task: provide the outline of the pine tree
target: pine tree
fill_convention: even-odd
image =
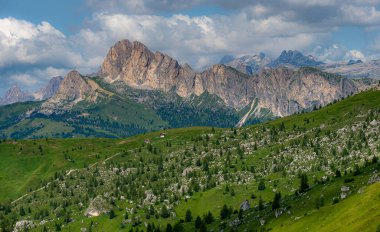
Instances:
[[[23,206],[21,206],[20,211],[20,216],[25,216],[26,214],[24,209]]]
[[[338,178],[341,177],[341,173],[339,169],[338,168],[335,172],[335,176]]]
[[[164,218],[168,218],[170,215],[169,211],[165,205],[164,205],[161,210],[161,216]]]
[[[109,218],[112,219],[116,217],[116,215],[114,211],[112,209],[109,214]]]
[[[205,223],[203,222],[202,221],[200,228],[200,232],[207,232],[207,228]]]
[[[186,212],[185,221],[187,222],[191,222],[193,218],[192,219],[192,215],[190,210],[189,208]]]
[[[183,232],[184,230],[183,226],[180,222],[176,222],[173,228],[173,232]]]
[[[201,227],[202,223],[202,221],[200,217],[198,215],[195,221],[195,228],[198,229]]]
[[[277,209],[281,207],[281,194],[282,193],[279,192],[275,193],[274,199],[272,203],[272,210],[273,210]]]
[[[229,218],[230,212],[226,205],[223,205],[223,207],[220,213],[220,216],[222,220],[226,219],[228,216]]]
[[[300,175],[300,185],[299,192],[301,193],[306,192],[309,188],[308,179],[306,174],[304,173]]]
[[[172,232],[173,230],[172,225],[169,223],[168,223],[166,228],[166,232]]]
[[[259,210],[263,210],[264,208],[264,202],[261,196],[259,198],[259,205],[258,206]]]
[[[265,184],[263,180],[260,180],[258,187],[258,190],[263,191],[261,190],[265,190],[266,186],[265,188]]]
[[[204,220],[206,224],[211,224],[214,220],[214,218],[211,212],[209,210],[208,213],[204,216]]]

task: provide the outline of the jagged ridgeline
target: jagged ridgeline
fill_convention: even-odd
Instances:
[[[254,231],[306,231],[365,231],[375,231],[379,229],[380,205],[380,164],[378,160],[380,153],[380,92],[379,88],[362,92],[312,112],[285,117],[262,124],[233,129],[220,129],[208,127],[182,128],[144,134],[124,139],[60,139],[0,140],[0,231]],[[83,89],[92,88],[82,95],[74,90],[65,93],[73,99],[79,96],[89,102],[101,102],[110,95],[115,98],[114,105],[120,96],[106,86],[100,87],[95,79],[83,77],[73,71],[65,81],[72,80]],[[43,103],[40,114],[50,114],[54,98]],[[25,105],[18,104],[14,112],[25,110]],[[83,99],[74,105],[85,104]],[[65,111],[66,102],[60,108]]]
[[[109,51],[98,74],[92,77],[82,75],[76,71],[72,71],[65,76],[63,80],[59,79],[53,82],[45,95],[35,94],[42,101],[18,103],[12,105],[0,107],[0,136],[6,138],[77,137],[106,137],[111,138],[124,137],[160,129],[199,126],[231,127],[247,125],[310,110],[341,99],[371,86],[375,82],[368,79],[355,80],[343,78],[339,75],[327,73],[311,67],[302,67],[295,70],[288,67],[277,67],[279,63],[295,57],[307,64],[311,62],[309,58],[300,58],[298,53],[289,52],[271,68],[266,68],[255,74],[249,75],[228,66],[217,64],[202,72],[196,72],[188,65],[181,65],[174,59],[160,52],[151,52],[143,43],[124,40],[116,43]],[[14,95],[26,98],[16,88]]]

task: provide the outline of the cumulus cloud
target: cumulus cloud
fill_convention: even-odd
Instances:
[[[243,11],[250,11],[256,16],[280,15],[288,20],[292,20],[310,24],[317,24],[320,26],[331,26],[354,25],[372,26],[379,23],[379,12],[376,8],[380,2],[380,0],[310,0],[306,1],[302,0],[255,0],[257,1],[247,0],[234,1],[226,0],[196,0],[192,1],[182,0],[110,0],[106,1],[100,0],[87,0],[87,6],[96,11],[106,13],[143,14],[178,13],[184,10],[189,10],[201,6],[213,6],[228,10],[235,9]]]
[[[70,69],[62,69],[51,67],[46,67],[44,68],[32,68],[16,70],[7,70],[9,71],[2,70],[0,77],[0,83],[1,81],[0,89],[0,93],[4,93],[10,86],[17,85],[21,87],[22,89],[27,90],[31,92],[39,89],[43,86],[49,81],[51,77],[60,76],[64,76]]]
[[[359,60],[366,61],[366,57],[361,51],[353,49],[351,50],[340,44],[332,44],[334,45],[328,47],[324,47],[318,46],[311,51],[312,55],[317,57],[322,61],[329,63],[339,62],[343,61],[346,62],[350,60]]]
[[[165,52],[174,57],[179,59],[182,63],[189,63],[199,68],[207,64],[206,62],[215,62],[223,55],[229,53],[240,55],[240,54],[255,53],[263,51],[275,55],[281,52],[283,48],[292,49],[298,49],[302,50],[308,47],[317,40],[322,38],[328,34],[317,29],[312,29],[299,23],[286,21],[282,16],[273,16],[265,18],[252,18],[247,13],[244,12],[233,15],[225,16],[218,15],[214,16],[206,16],[192,17],[181,14],[177,14],[170,17],[151,15],[102,14],[98,14],[94,16],[94,22],[99,27],[95,30],[86,29],[81,31],[78,36],[80,37],[84,47],[92,42],[96,42],[100,48],[107,48],[116,41],[124,38],[141,41],[154,50],[159,50]]]
[[[180,0],[176,1],[172,0],[159,1],[155,0],[86,0],[87,4],[94,12],[91,18],[86,19],[86,26],[73,34],[66,35],[47,22],[35,24],[23,20],[12,18],[0,18],[0,79],[2,83],[17,82],[24,86],[36,87],[46,80],[46,76],[62,75],[70,69],[77,69],[84,74],[97,71],[110,46],[120,39],[139,40],[152,49],[164,52],[183,63],[188,63],[198,69],[208,64],[216,62],[225,54],[232,54],[237,56],[262,52],[276,57],[283,49],[295,49],[309,52],[324,61],[333,62],[343,59],[365,59],[365,54],[356,49],[348,50],[341,45],[311,50],[317,44],[324,44],[332,33],[345,26],[357,26],[361,28],[375,28],[380,22],[379,0],[259,0],[255,1],[247,0],[236,1],[224,0],[200,0],[190,1]],[[201,6],[214,7],[222,9],[223,14],[214,13],[203,16],[190,16],[182,11],[194,9]],[[370,48],[379,51],[380,45],[375,43]]]
[[[55,28],[47,22],[42,22],[39,24],[33,24],[27,21],[9,17],[0,19],[0,80],[2,84],[0,91],[4,93],[4,88],[16,84],[26,88],[37,88],[44,84],[52,76],[62,75],[70,69],[78,69],[84,72],[88,72],[89,70],[93,70],[96,65],[99,65],[100,60],[95,57],[84,58],[84,54],[74,41]]]

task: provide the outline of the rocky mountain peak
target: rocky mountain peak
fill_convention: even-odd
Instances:
[[[152,53],[143,43],[136,41],[131,43],[127,40],[123,40],[112,46],[104,61],[100,72],[105,81],[111,83],[116,80],[121,80],[129,86],[134,88],[151,90],[156,89],[162,90],[166,92],[172,90],[173,87],[178,86],[177,93],[183,96],[187,96],[190,94],[189,89],[191,85],[189,78],[193,79],[195,74],[187,66],[184,71],[183,69],[176,60],[166,54],[159,52]],[[179,74],[183,74],[181,79]]]
[[[296,50],[287,50],[289,51],[284,50],[277,59],[268,64],[269,67],[274,68],[281,66],[285,66],[293,68],[305,67],[307,66],[314,67],[323,64],[323,62],[317,61],[314,57],[310,56],[306,56],[304,55],[300,52]]]
[[[33,95],[36,101],[37,100],[44,100],[49,98],[53,96],[57,91],[63,79],[63,77],[59,76],[51,78],[47,85],[36,92]]]
[[[30,94],[21,90],[19,86],[15,85],[14,85],[9,89],[8,89],[3,98],[0,98],[0,105],[4,105],[11,104],[18,102],[23,102],[33,100],[33,96]]]
[[[234,68],[243,73],[250,75],[256,74],[260,72],[261,70],[265,69],[266,65],[271,61],[265,54],[261,52],[260,54],[256,55],[247,55],[237,58],[233,59],[226,63],[224,64],[226,65]]]
[[[102,65],[101,70],[101,75],[103,76],[116,77],[122,70],[122,68],[127,61],[131,55],[133,47],[132,43],[128,40],[121,40],[123,41],[118,41],[115,45],[111,47]]]
[[[52,97],[42,104],[40,112],[48,115],[58,111],[62,111],[70,109],[79,102],[85,100],[89,102],[95,102],[99,94],[97,90],[100,88],[94,81],[88,78],[83,76],[76,70],[71,70],[65,77],[61,82],[57,91]]]

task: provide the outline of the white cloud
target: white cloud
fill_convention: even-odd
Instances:
[[[344,26],[358,26],[362,28],[373,28],[380,24],[380,12],[377,7],[380,0],[281,0],[277,1],[259,0],[255,1],[247,0],[236,1],[224,0],[197,0],[193,1],[181,0],[177,1],[169,0],[162,1],[150,0],[111,0],[107,1],[95,0],[87,0],[87,4],[95,10],[94,16],[86,21],[86,26],[73,35],[66,35],[47,22],[36,24],[13,18],[0,18],[0,81],[25,83],[23,85],[36,86],[45,81],[44,76],[60,75],[70,69],[77,69],[84,74],[97,71],[110,46],[120,39],[139,40],[152,49],[164,52],[183,63],[188,63],[194,67],[199,68],[217,61],[225,54],[241,55],[258,53],[262,51],[276,57],[283,49],[296,49],[302,51],[308,51],[317,44],[325,44],[331,33]],[[365,55],[360,51],[347,49],[340,45],[332,47],[316,49],[311,53],[324,61],[336,61],[342,59],[366,59]],[[193,17],[178,12],[199,6],[217,6],[228,11],[227,15],[215,14]],[[371,48],[380,52],[380,43],[374,43]],[[175,13],[169,17],[159,16],[163,13]]]
[[[29,22],[12,18],[0,19],[0,50],[2,51],[0,55],[0,68],[9,65],[16,63],[34,64],[40,61],[52,60],[56,60],[56,56],[61,50],[65,50],[65,36],[60,32],[46,22],[42,22],[41,24],[35,25]]]
[[[94,24],[98,25],[97,29],[85,29],[80,32],[77,37],[79,41],[83,41],[83,46],[86,51],[86,45],[89,44],[93,47],[102,48],[97,52],[104,54],[114,42],[124,38],[141,41],[154,50],[159,50],[169,54],[183,63],[186,62],[198,68],[202,67],[206,61],[216,62],[221,56],[227,53],[238,54],[257,53],[262,51],[277,55],[282,49],[297,49],[302,50],[308,47],[317,40],[322,38],[328,34],[326,32],[313,29],[298,23],[287,21],[282,16],[276,16],[259,19],[251,18],[244,12],[233,15],[225,16],[209,16],[191,17],[186,15],[178,14],[168,17],[145,15],[107,14],[98,14],[94,16]]]
[[[361,25],[369,27],[372,26],[378,26],[380,22],[380,11],[377,10],[376,7],[372,6],[360,6],[348,5],[344,5],[339,9],[341,9],[342,15],[339,21],[342,21],[351,25]]]
[[[30,92],[35,91],[46,85],[46,84],[52,77],[59,76],[63,76],[70,70],[66,69],[60,69],[52,67],[47,67],[43,68],[33,68],[25,70],[14,70],[1,74],[0,81],[3,85],[0,85],[0,92],[4,92],[11,86],[16,85],[20,86],[23,90],[29,90]]]
[[[353,49],[351,50],[347,49],[347,48],[340,44],[333,44],[332,46],[326,47],[317,46],[311,53],[312,55],[317,57],[322,61],[326,62],[327,63],[331,63],[343,61],[345,62],[351,60],[361,60],[366,62],[367,58],[361,51]]]
[[[30,87],[35,85],[37,84],[37,80],[31,77],[30,74],[24,73],[20,74],[15,74],[11,75],[11,79],[15,81],[17,83],[23,85],[21,86],[26,86]]]
[[[346,52],[345,59],[348,60],[359,60],[366,61],[366,57],[365,56],[361,51],[355,50],[350,50]]]

